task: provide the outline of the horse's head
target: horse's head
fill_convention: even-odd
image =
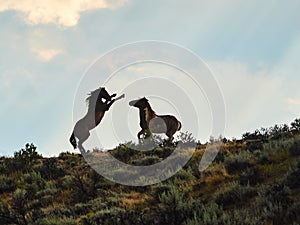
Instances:
[[[111,99],[113,96],[114,95],[110,96],[104,87],[101,87],[95,90],[90,93],[88,98],[86,100],[89,106],[90,107],[94,109],[98,104],[103,104],[102,98],[103,99],[105,99],[105,101],[111,101]]]
[[[143,98],[137,100],[133,100],[129,102],[129,105],[132,106],[136,107],[140,109],[145,109],[148,105],[149,107],[148,98],[147,100],[144,96]]]
[[[111,101],[112,96],[110,95],[109,94],[104,87],[101,87],[100,90],[98,98],[98,100],[101,100],[103,98],[107,101]]]

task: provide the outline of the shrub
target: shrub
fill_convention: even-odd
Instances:
[[[260,210],[261,215],[262,219],[271,220],[275,225],[278,224],[283,224],[285,223],[286,215],[286,211],[292,201],[289,197],[290,192],[289,188],[282,184],[276,183],[271,185],[270,185],[262,189],[258,192],[258,196],[256,199],[257,206]]]
[[[285,178],[285,182],[288,187],[292,189],[295,189],[300,187],[300,178],[299,180],[300,174],[300,162],[298,162],[298,164],[296,168],[291,170],[286,176]]]
[[[155,186],[153,187],[155,187],[154,192],[154,196],[155,200],[159,201],[160,198],[163,193],[165,193],[170,192],[171,188],[171,186],[169,185],[164,184],[160,184]]]
[[[25,149],[21,149],[20,151],[14,153],[14,157],[17,163],[17,168],[15,168],[23,171],[27,171],[31,169],[38,159],[42,158],[43,157],[39,154],[38,154],[36,150],[38,148],[33,144],[26,144],[25,147]]]
[[[196,147],[196,141],[195,137],[193,137],[192,133],[186,132],[180,132],[179,136],[178,137],[179,142],[183,144],[184,144],[185,147]]]
[[[300,140],[298,140],[293,143],[293,144],[290,148],[290,154],[293,156],[299,156],[300,154]]]
[[[92,211],[93,206],[91,206],[93,205],[89,203],[85,204],[83,203],[80,203],[76,204],[73,208],[73,210],[72,210],[75,215],[84,215],[91,211]]]
[[[214,203],[206,205],[200,204],[202,203],[197,203],[194,212],[193,216],[185,219],[187,220],[183,223],[186,225],[200,225],[198,224],[205,225],[220,225],[231,224],[230,218],[223,209],[222,206],[220,206]]]
[[[134,212],[130,210],[126,210],[122,208],[116,207],[115,207],[108,209],[104,209],[96,212],[94,215],[86,216],[81,217],[81,224],[87,225],[92,224],[106,224],[123,225],[127,225],[136,224],[136,217]]]
[[[225,157],[224,165],[225,163],[225,167],[229,173],[239,173],[247,168],[251,166],[251,165],[250,161],[252,157],[251,155],[252,154],[247,151],[242,151],[241,153],[229,155],[226,159]]]
[[[14,213],[18,219],[19,223],[29,224],[26,218],[29,212],[28,200],[28,196],[25,190],[23,189],[17,189],[13,194],[13,196],[11,202],[11,207],[14,212]]]
[[[183,168],[178,171],[175,175],[171,177],[169,181],[173,183],[173,185],[185,183],[186,185],[189,182],[193,181],[195,178],[193,174],[193,172],[190,167],[186,169],[183,169]]]
[[[24,175],[24,187],[27,193],[29,199],[35,199],[36,194],[41,190],[42,190],[45,188],[45,184],[46,184],[44,179],[42,178],[40,174],[35,172],[31,172]]]
[[[16,189],[17,185],[17,182],[13,179],[11,177],[3,176],[5,175],[0,175],[0,194],[7,192],[12,192]]]
[[[264,144],[263,140],[257,139],[259,140],[247,140],[247,149],[251,152],[255,151],[256,150],[262,150],[263,148],[263,144]]]
[[[220,205],[228,205],[243,201],[244,199],[244,201],[253,196],[254,193],[252,188],[248,186],[242,186],[236,182],[233,182],[223,189],[219,190],[215,195],[215,202]]]
[[[239,179],[241,185],[255,185],[261,180],[260,177],[258,169],[254,167],[250,167],[243,171],[240,176]]]
[[[60,177],[63,177],[65,174],[64,170],[60,167],[58,161],[54,158],[47,158],[43,160],[43,164],[37,168],[35,170],[41,174],[43,178],[48,180],[52,179],[56,179]]]
[[[287,221],[289,221],[291,225],[293,221],[294,222],[297,222],[299,225],[300,221],[300,202],[297,202],[293,204],[288,208],[286,215],[286,217]]]
[[[128,163],[129,161],[134,155],[139,154],[139,151],[137,151],[128,147],[127,145],[123,144],[121,144],[114,150],[108,152],[114,156],[114,157],[123,162]]]
[[[0,198],[0,220],[2,225],[6,225],[17,224],[18,222],[18,220],[16,216],[11,213],[8,207],[8,205],[4,204],[2,200]]]
[[[36,224],[39,225],[75,225],[77,224],[75,219],[71,217],[59,217],[51,216],[41,219],[37,220]]]
[[[299,131],[300,131],[300,118],[298,118],[294,120],[291,124],[292,130]]]
[[[187,197],[187,193],[182,192],[177,189],[173,186],[172,186],[169,191],[165,192],[162,193],[159,197],[159,203],[156,214],[157,214],[158,218],[157,219],[159,224],[170,224],[177,225],[181,224],[185,221],[186,217],[190,217],[193,213],[194,208],[192,207],[192,203],[193,203],[192,199],[188,200]]]
[[[160,158],[165,158],[167,157],[173,152],[174,148],[170,147],[156,147],[155,149],[154,147],[153,154],[158,156]]]
[[[237,209],[233,211],[233,216],[231,219],[229,224],[232,225],[242,225],[240,224],[247,225],[259,225],[264,224],[260,217],[255,213],[255,210],[243,209]]]
[[[134,165],[139,166],[143,166],[152,165],[159,162],[160,161],[162,160],[156,155],[149,155],[151,156],[146,156],[140,159],[133,160],[132,163]]]

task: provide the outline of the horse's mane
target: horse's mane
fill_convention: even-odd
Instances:
[[[156,113],[152,108],[147,98],[145,98],[148,109],[150,112],[151,113],[155,115],[156,115]]]
[[[101,87],[97,89],[93,91],[92,91],[87,95],[90,95],[86,98],[86,102],[88,106],[89,109],[92,105],[93,107],[94,108],[97,102],[97,100],[102,89],[102,87]]]

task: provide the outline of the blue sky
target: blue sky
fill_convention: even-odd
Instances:
[[[29,142],[36,144],[43,155],[54,155],[67,150],[72,151],[68,139],[73,127],[73,101],[79,83],[88,66],[98,57],[111,49],[123,44],[143,40],[159,40],[176,43],[191,50],[201,57],[212,69],[223,93],[226,107],[226,128],[224,134],[228,138],[241,136],[244,132],[258,128],[271,126],[277,123],[289,123],[300,115],[300,96],[299,85],[300,30],[299,15],[300,1],[295,0],[285,1],[274,0],[262,1],[249,1],[227,0],[221,1],[169,0],[159,1],[133,0],[69,1],[49,0],[37,1],[5,0],[0,2],[0,26],[1,30],[0,55],[0,93],[1,97],[0,118],[1,129],[0,155],[11,155]],[[204,141],[207,137],[198,137]]]

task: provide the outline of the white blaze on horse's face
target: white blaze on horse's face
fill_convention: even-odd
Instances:
[[[111,101],[111,97],[107,91],[104,87],[102,87],[100,92],[99,94],[101,97],[102,95],[101,100],[103,103],[110,101]]]

